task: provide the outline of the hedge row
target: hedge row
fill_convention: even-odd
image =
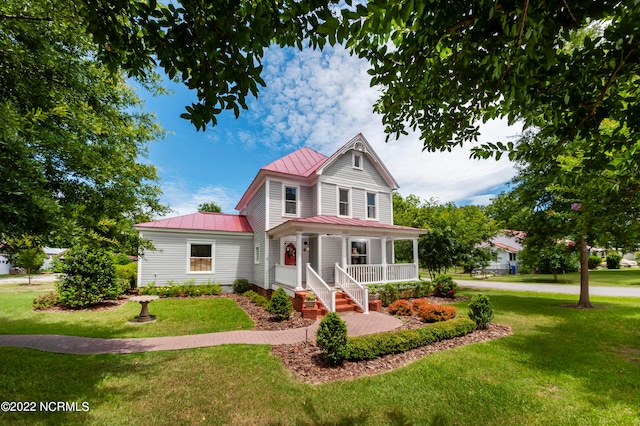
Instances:
[[[160,286],[149,285],[139,288],[139,293],[142,295],[156,295],[162,298],[173,297],[193,297],[205,295],[219,295],[222,290],[222,285],[215,283],[209,283],[211,284],[193,285],[195,284],[182,285]]]
[[[435,342],[465,335],[472,332],[476,329],[476,323],[464,317],[452,320],[435,324],[412,330],[401,330],[349,338],[347,344],[347,354],[346,359],[352,361],[370,360],[384,355],[405,352],[411,349],[428,345]]]
[[[250,290],[243,293],[243,296],[247,298],[251,301],[259,306],[263,307],[265,310],[269,310],[270,304],[270,300],[265,297],[251,290]]]

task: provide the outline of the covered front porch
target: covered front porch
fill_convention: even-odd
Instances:
[[[283,287],[291,293],[305,289],[314,291],[327,307],[330,303],[328,294],[337,288],[352,294],[365,306],[366,289],[363,284],[397,282],[419,280],[418,257],[418,236],[428,231],[420,229],[383,224],[363,220],[326,217],[315,217],[289,221],[268,231],[272,247],[270,264],[274,265],[270,288]],[[394,263],[394,244],[395,240],[410,240],[413,244],[413,262],[398,264]]]

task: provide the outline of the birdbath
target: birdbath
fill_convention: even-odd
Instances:
[[[156,321],[155,317],[150,315],[148,309],[148,305],[151,301],[159,299],[159,296],[155,296],[151,295],[152,296],[136,296],[129,298],[129,301],[138,302],[141,304],[141,312],[138,318],[135,318],[129,321],[130,322],[140,323]]]

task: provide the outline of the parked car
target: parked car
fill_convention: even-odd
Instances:
[[[637,262],[633,260],[626,259],[622,258],[624,259],[621,259],[620,264],[621,267],[635,267],[637,266]]]

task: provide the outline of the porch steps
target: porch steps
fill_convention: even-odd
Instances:
[[[347,294],[341,291],[337,291],[335,294],[336,312],[354,312],[361,313],[364,311],[355,304]],[[317,302],[318,308],[318,316],[322,316],[327,315],[328,311],[324,305],[318,300]]]

